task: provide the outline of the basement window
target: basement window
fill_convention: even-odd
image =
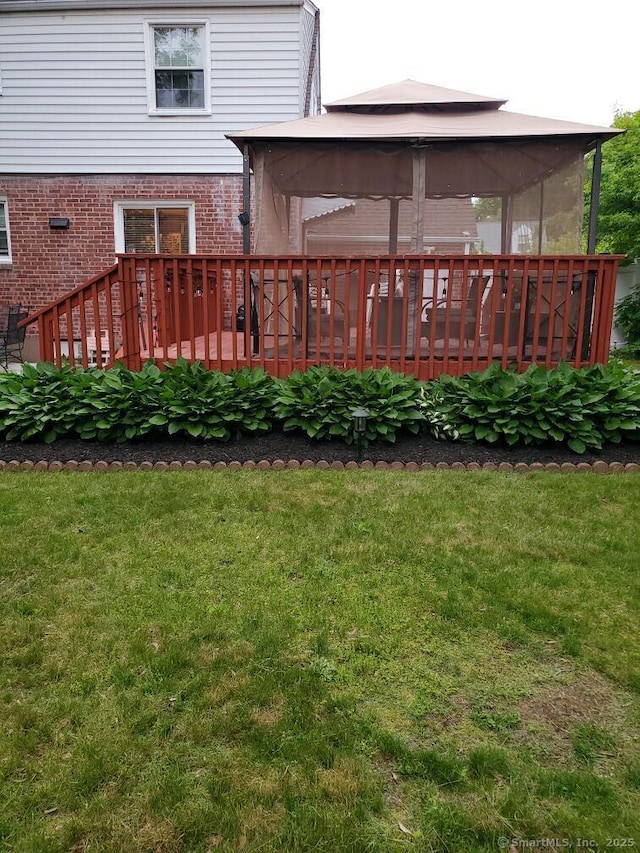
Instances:
[[[195,252],[195,208],[192,202],[168,202],[122,202],[116,203],[115,212],[116,251],[127,253],[159,253],[177,255]]]

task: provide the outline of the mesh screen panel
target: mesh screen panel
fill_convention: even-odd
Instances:
[[[257,196],[255,251],[263,255],[288,253],[377,255],[388,253],[467,254],[485,251],[496,254],[495,240],[485,240],[478,231],[474,200],[485,198],[498,199],[496,216],[500,250],[509,253],[574,253],[580,251],[583,204],[583,140],[546,140],[482,142],[419,146],[377,143],[365,144],[255,142],[252,147]]]

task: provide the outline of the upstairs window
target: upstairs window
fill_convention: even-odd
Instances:
[[[0,263],[9,263],[11,260],[10,241],[7,200],[0,197]]]
[[[132,203],[121,202],[116,205],[116,251],[128,253],[165,253],[175,255],[195,252],[194,229],[194,208],[192,203]]]
[[[154,114],[180,114],[184,113],[205,114],[210,112],[209,38],[207,25],[203,23],[182,25],[166,24],[148,24],[146,30],[147,46],[149,113]]]

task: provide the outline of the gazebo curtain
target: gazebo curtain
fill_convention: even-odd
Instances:
[[[583,177],[584,139],[477,142],[413,145],[408,143],[322,143],[252,142],[256,194],[255,251],[260,254],[308,253],[374,255],[394,251],[403,254],[414,252],[464,253],[484,251],[477,225],[475,211],[478,199],[496,199],[492,215],[500,220],[501,248],[505,252],[571,254],[580,252],[583,208]]]

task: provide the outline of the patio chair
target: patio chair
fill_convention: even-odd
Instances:
[[[330,301],[330,313],[324,313],[316,308],[309,306],[307,314],[307,334],[310,342],[315,341],[318,335],[322,339],[332,338],[344,341],[345,337],[349,335],[349,320],[347,316],[347,330],[345,336],[345,309],[343,303],[336,299]]]
[[[454,300],[455,305],[450,305],[448,309],[448,337],[466,342],[474,338],[478,331],[484,295],[492,275],[472,276],[467,292],[464,317],[462,315],[462,299]],[[429,340],[432,334],[433,323],[435,325],[434,340],[443,340],[447,335],[447,308],[448,298],[444,297],[434,301],[431,297],[423,302],[422,313],[425,318],[421,324],[421,336]]]
[[[26,327],[18,328],[18,323],[29,315],[29,309],[20,305],[10,305],[3,311],[0,332],[0,360],[6,372],[10,359],[23,363],[23,350]]]

